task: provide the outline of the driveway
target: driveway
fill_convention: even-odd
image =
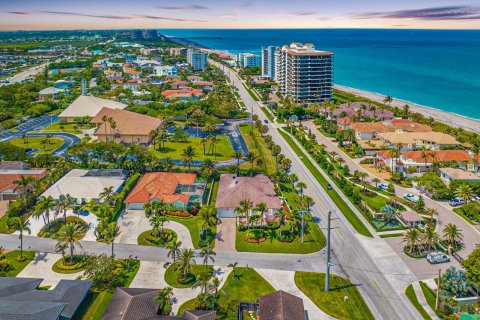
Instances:
[[[324,312],[315,305],[296,285],[294,279],[295,271],[288,271],[265,269],[256,269],[257,272],[277,290],[282,290],[289,293],[294,295],[303,299],[304,306],[308,313],[308,319],[312,320],[335,319]]]
[[[134,244],[138,244],[137,240],[139,235],[143,232],[152,229],[151,225],[143,210],[128,210],[118,219],[117,223],[120,228],[121,234],[115,239],[115,243]],[[167,221],[163,227],[173,230],[177,233],[178,241],[182,241],[182,247],[187,248],[194,248],[188,228],[178,222],[172,221]]]
[[[52,288],[56,286],[60,280],[64,279],[71,280],[75,280],[78,276],[82,275],[82,272],[75,273],[71,274],[62,274],[56,273],[52,270],[52,266],[62,257],[60,254],[47,253],[37,252],[35,257],[32,262],[28,265],[19,273],[17,277],[34,278],[42,278],[44,279],[41,284],[41,286],[52,286]]]
[[[220,218],[217,227],[217,234],[215,244],[215,251],[236,251],[235,245],[236,239],[236,218]]]
[[[139,269],[135,277],[130,286],[132,288],[142,288],[161,289],[167,287],[168,285],[165,280],[165,272],[166,270],[163,266],[164,262],[141,261]],[[173,288],[174,297],[172,300],[172,311],[176,314],[182,304],[197,297],[201,290],[201,288]],[[230,268],[222,268],[214,265],[215,276],[220,279],[220,288],[223,286],[231,270]]]

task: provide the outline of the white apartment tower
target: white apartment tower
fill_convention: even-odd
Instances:
[[[200,71],[204,70],[207,62],[207,53],[197,50],[192,49],[188,49],[187,54],[187,63],[191,65],[195,71]]]
[[[261,52],[261,54],[262,76],[267,77],[274,79],[275,77],[275,54],[276,48],[273,46],[269,46],[267,47],[262,47]]]
[[[292,43],[290,46],[286,45],[275,52],[275,81],[279,84],[280,92],[285,95],[299,102],[320,102],[326,99],[332,99],[333,75],[333,53],[329,52],[316,50],[313,44]]]

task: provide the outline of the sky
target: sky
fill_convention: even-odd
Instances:
[[[0,30],[52,30],[75,29],[119,29],[142,28],[172,29],[189,28],[355,28],[417,28],[440,29],[480,29],[480,0],[402,0],[216,0],[191,1],[185,0],[139,0],[135,1],[113,0],[0,0]]]

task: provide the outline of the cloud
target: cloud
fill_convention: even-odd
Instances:
[[[314,11],[299,11],[295,12],[292,12],[287,14],[298,16],[307,16],[314,15],[317,13]]]
[[[244,1],[234,6],[237,8],[249,8],[255,5],[255,1],[249,0],[245,1]]]
[[[429,8],[383,12],[371,12],[358,15],[354,15],[355,18],[360,19],[409,19],[432,20],[480,20],[480,7],[468,6],[463,5],[461,6],[456,6],[434,7]]]
[[[218,17],[224,18],[227,17],[232,17],[237,16],[240,14],[233,12],[228,12],[230,13],[226,13],[218,15]]]
[[[170,21],[185,22],[209,22],[206,20],[186,19],[182,18],[168,17],[148,15],[137,15],[127,16],[109,15],[93,14],[81,13],[65,11],[48,11],[43,10],[39,11],[30,12],[24,11],[11,11],[8,13],[19,15],[33,15],[37,14],[58,15],[88,17],[105,19],[122,20],[139,20],[143,19],[160,20]]]
[[[166,10],[178,11],[187,10],[207,10],[210,8],[203,5],[187,5],[183,6],[160,6],[156,8],[158,8]]]

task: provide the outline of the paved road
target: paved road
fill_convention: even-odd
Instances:
[[[320,219],[320,226],[325,228],[327,212],[333,210],[337,219],[331,224],[335,228],[332,234],[333,261],[344,274],[352,281],[357,284],[362,295],[377,319],[423,319],[403,294],[403,288],[410,282],[414,281],[415,277],[405,264],[381,238],[367,238],[360,235],[355,231],[330,198],[309,171],[298,156],[294,153],[277,130],[275,124],[269,123],[269,132],[272,136],[274,142],[280,145],[284,154],[292,160],[292,170],[299,178],[307,184],[306,194],[312,197],[316,204],[313,209],[312,213]],[[253,110],[263,122],[266,118],[260,108],[260,104],[252,99],[237,76],[217,63],[211,62],[226,72],[231,81],[238,89],[240,96],[249,110]]]
[[[29,77],[33,76],[40,73],[44,71],[45,66],[46,66],[50,63],[49,62],[36,66],[34,66],[15,75],[11,78],[9,79],[9,83],[10,84],[18,83]],[[8,84],[0,84],[0,86],[7,85],[9,85]]]
[[[29,137],[46,137],[47,135],[55,138],[59,138],[63,140],[64,142],[58,149],[54,150],[51,154],[54,156],[63,156],[68,148],[81,141],[81,139],[74,135],[69,133],[31,133],[26,135]]]
[[[451,223],[456,224],[463,232],[465,248],[459,252],[459,255],[466,258],[480,241],[480,234],[479,230],[480,226],[474,226],[470,224],[451,210],[451,207],[448,203],[436,201],[423,195],[427,207],[435,208],[438,212],[439,228],[440,232],[445,224]],[[334,151],[345,160],[345,164],[350,168],[350,172],[357,170],[367,173],[369,177],[365,180],[371,181],[374,175],[361,166],[347,155],[330,139],[321,134],[316,128],[312,121],[307,121],[302,124],[311,129],[311,130],[315,135],[318,142],[327,146],[327,151]],[[401,197],[406,193],[412,193],[417,195],[421,195],[415,188],[406,188],[396,185],[395,186],[396,195]]]
[[[0,133],[0,141],[7,141],[13,139],[22,137],[22,135],[30,131],[39,130],[54,123],[58,122],[58,115],[43,115],[32,119],[15,127],[15,131],[10,130]]]

